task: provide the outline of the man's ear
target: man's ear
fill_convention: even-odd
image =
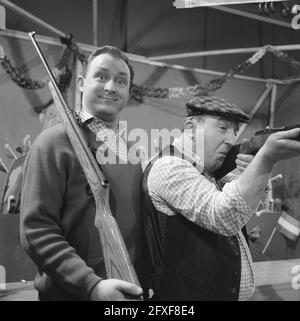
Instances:
[[[187,119],[185,122],[184,127],[185,125],[185,129],[189,129],[192,130],[194,126],[194,123],[191,119]]]
[[[192,141],[193,139],[193,132],[194,124],[192,120],[188,119],[187,119],[184,124],[184,127],[183,134],[186,140],[187,139]]]
[[[77,85],[78,89],[82,94],[84,87],[84,82],[85,80],[83,76],[81,75],[80,74],[77,78]]]

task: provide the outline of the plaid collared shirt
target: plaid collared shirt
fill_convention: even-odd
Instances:
[[[102,142],[101,148],[103,152],[107,147],[120,158],[124,162],[122,163],[127,163],[128,160],[127,145],[122,136],[127,127],[121,122],[119,121],[116,132],[106,127],[105,123],[101,119],[97,118],[85,111],[79,111],[77,114],[80,120],[81,124],[86,125],[96,136],[97,141]],[[105,145],[105,148],[102,146]]]
[[[183,159],[171,156],[166,156],[157,160],[150,171],[148,178],[148,188],[151,199],[156,209],[168,215],[175,215],[176,212],[181,214],[191,221],[205,229],[221,235],[228,236],[237,235],[240,249],[241,261],[241,275],[239,295],[239,300],[243,301],[251,299],[255,290],[255,286],[251,254],[241,229],[255,212],[243,199],[240,195],[235,180],[225,183],[221,192],[219,186],[213,177],[203,172],[203,164],[195,154],[194,157],[189,150],[187,157]],[[262,199],[266,194],[261,194]],[[196,166],[191,165],[196,162]]]

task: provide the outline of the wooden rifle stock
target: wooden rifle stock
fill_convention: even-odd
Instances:
[[[69,108],[64,98],[59,89],[56,81],[39,47],[34,38],[35,32],[30,32],[29,36],[35,47],[51,80],[49,87],[55,103],[59,115],[63,121],[69,139],[84,172],[94,197],[96,206],[95,224],[100,236],[107,275],[107,278],[111,278],[120,279],[140,286],[140,284],[132,264],[122,236],[116,221],[111,212],[109,204],[109,183],[87,144],[84,136],[73,115],[73,110]]]
[[[239,153],[255,155],[258,151],[263,145],[266,141],[269,136],[274,133],[280,131],[284,131],[289,130],[295,128],[300,128],[300,124],[295,125],[276,128],[267,128],[263,130],[256,132],[254,136],[247,142],[239,144],[232,146],[232,147],[223,162],[221,167],[214,173],[214,178],[219,179],[223,177],[230,172],[236,168],[236,164],[235,161]],[[300,141],[300,136],[295,139]]]

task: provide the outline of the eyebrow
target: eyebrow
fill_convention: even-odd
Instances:
[[[227,123],[231,121],[225,119],[221,117],[218,119],[218,123],[222,123],[220,122]]]
[[[106,68],[101,67],[97,70],[100,71],[102,71],[109,72],[110,70]],[[118,75],[126,76],[129,77],[129,75],[125,72],[119,72]]]
[[[234,130],[238,131],[240,126],[239,125],[239,124],[233,121],[228,120],[220,117],[218,121],[218,124],[223,121],[224,122],[228,124],[228,123],[233,124],[234,124],[234,128],[235,126]]]

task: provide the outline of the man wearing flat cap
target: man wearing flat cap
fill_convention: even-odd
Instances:
[[[239,123],[249,121],[249,117],[230,101],[215,97],[204,96],[191,98],[187,103],[187,115],[184,121],[184,129],[171,145],[162,150],[149,164],[144,172],[143,187],[145,202],[147,209],[144,219],[146,244],[145,252],[147,257],[144,274],[148,287],[154,290],[153,300],[251,300],[255,289],[251,255],[245,237],[241,231],[256,210],[261,200],[265,197],[267,184],[273,167],[279,160],[300,156],[300,142],[294,140],[300,133],[300,128],[272,134],[254,158],[250,155],[239,155],[236,162],[242,173],[234,180],[230,180],[228,175],[219,180],[215,180],[214,173],[222,164],[228,152],[235,141]]]

